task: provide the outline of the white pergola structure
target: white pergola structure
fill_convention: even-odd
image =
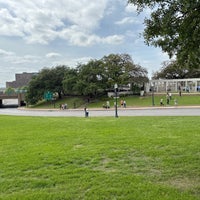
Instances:
[[[179,92],[180,90],[184,92],[184,91],[189,92],[200,92],[200,78],[192,78],[190,79],[166,79],[150,80],[149,83],[146,88],[147,92],[149,92],[153,87],[154,92],[169,92],[167,91],[174,92]]]

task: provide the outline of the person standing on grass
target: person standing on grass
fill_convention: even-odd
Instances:
[[[170,91],[169,95],[169,99],[172,100],[172,93]]]
[[[167,105],[169,105],[170,98],[168,92],[166,96],[167,101]]]
[[[123,103],[123,107],[126,108],[126,101],[124,99]]]
[[[163,103],[163,99],[161,97],[160,102],[160,106],[161,106],[165,105]]]
[[[121,107],[123,107],[124,103],[124,101],[122,99],[120,102]]]
[[[89,115],[88,109],[85,107],[84,106],[85,117],[88,117]]]
[[[106,103],[106,107],[107,109],[110,108],[110,102],[108,100]]]

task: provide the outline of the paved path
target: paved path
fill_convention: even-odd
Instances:
[[[171,116],[200,116],[200,106],[194,106],[192,107],[156,107],[134,108],[125,108],[127,109],[119,108],[118,111],[118,116]],[[57,109],[47,110],[34,110],[28,109],[6,108],[2,108],[4,109],[0,109],[0,115],[5,115],[26,116],[40,116],[59,117],[57,116],[64,117],[84,117],[84,113],[83,109],[56,110]],[[104,116],[115,116],[115,110],[113,109],[109,109],[105,110],[101,109],[89,109],[89,116],[91,117]]]

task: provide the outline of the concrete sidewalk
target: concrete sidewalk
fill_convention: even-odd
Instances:
[[[177,107],[179,106],[175,107],[134,107],[122,108],[118,108],[117,112],[119,117],[126,116],[200,116],[200,106],[183,106]],[[85,117],[85,114],[84,109],[69,109],[65,110],[53,109],[29,109],[25,108],[13,109],[9,108],[11,109],[0,109],[0,114],[3,115],[25,116],[37,116],[58,117]],[[94,109],[88,109],[89,113],[89,117],[106,117],[110,116],[115,117],[115,110],[114,108],[106,109],[96,108],[92,108]]]
[[[200,108],[200,105],[196,105],[192,106],[148,106],[144,107],[140,106],[142,107],[137,106],[133,107],[128,107],[124,108],[120,107],[117,108],[119,110],[137,110],[154,109],[175,109],[192,108],[190,109],[195,108]],[[67,111],[82,111],[85,109],[83,108],[69,109],[61,110],[63,109],[51,108],[33,108],[21,107],[16,108],[19,110],[36,111],[58,111],[62,112]],[[104,111],[115,110],[115,108],[113,107],[112,107],[108,109],[104,108],[87,108],[92,111],[92,110],[95,111]]]

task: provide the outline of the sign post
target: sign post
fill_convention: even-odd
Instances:
[[[47,92],[45,92],[44,95],[44,99],[48,101],[53,99],[53,93],[49,91]]]

